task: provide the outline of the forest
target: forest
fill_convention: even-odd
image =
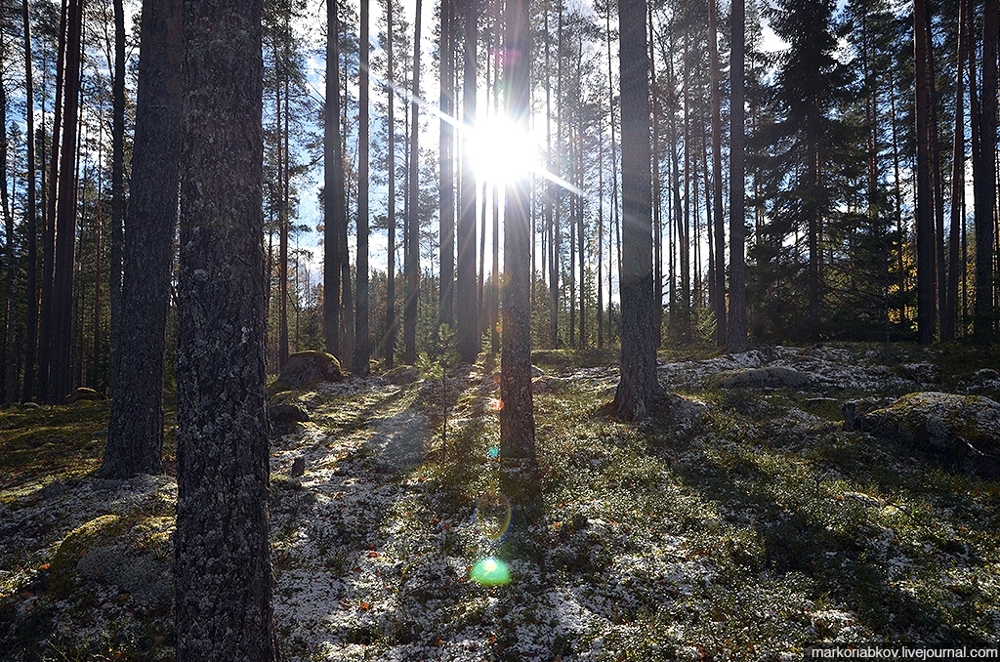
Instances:
[[[1000,4],[997,0],[440,0],[247,0],[0,0],[0,207],[0,468],[0,657],[13,660],[655,659],[795,660],[813,647],[868,643],[987,646],[1000,640],[1000,361],[995,354],[998,327]]]

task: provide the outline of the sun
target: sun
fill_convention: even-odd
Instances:
[[[503,185],[508,184],[526,176],[537,168],[539,151],[537,142],[532,135],[503,115],[496,115],[478,123],[468,136],[473,167],[478,180]]]

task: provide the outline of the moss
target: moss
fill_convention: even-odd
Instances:
[[[61,543],[52,560],[50,571],[51,589],[56,596],[65,597],[72,591],[76,566],[81,557],[94,546],[109,544],[119,538],[127,528],[122,518],[118,515],[108,514],[92,519],[69,533]]]

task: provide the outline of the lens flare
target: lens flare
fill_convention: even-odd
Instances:
[[[488,457],[493,460],[499,459],[500,454],[500,450],[498,446],[494,445],[488,448],[487,453]]]
[[[506,496],[493,490],[487,490],[477,499],[476,514],[477,528],[489,539],[493,541],[498,541],[502,539],[510,527],[512,516],[511,504]]]
[[[492,556],[478,560],[471,569],[469,577],[471,581],[484,586],[496,586],[505,585],[510,582],[510,573],[506,564],[501,560]]]

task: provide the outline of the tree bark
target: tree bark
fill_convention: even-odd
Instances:
[[[955,109],[949,233],[948,246],[949,253],[945,305],[941,313],[941,341],[953,341],[956,336],[959,285],[960,259],[959,247],[961,234],[961,229],[964,224],[963,203],[965,192],[965,135],[964,74],[966,30],[964,16],[967,9],[967,0],[960,0],[957,31]]]
[[[34,95],[30,25],[28,0],[23,0],[22,8],[25,66],[26,96],[26,123],[28,171],[27,211],[26,226],[28,249],[27,274],[25,354],[23,379],[22,400],[27,401],[32,397],[34,389],[35,365],[38,316],[38,292],[37,275],[38,271],[36,177],[35,133],[34,124]]]
[[[645,22],[646,0],[621,0],[619,4],[622,141],[622,200],[623,222],[621,290],[622,313],[621,330],[620,380],[613,405],[617,415],[626,420],[640,419],[650,414],[664,397],[656,372],[656,347],[652,332],[653,306],[650,171],[651,152],[649,130],[649,92],[647,50]]]
[[[454,327],[455,241],[455,183],[454,160],[454,130],[452,124],[455,120],[454,75],[455,60],[454,31],[454,11],[455,0],[441,0],[440,35],[440,84],[439,105],[444,116],[440,122],[439,161],[440,182],[439,186],[440,200],[439,226],[440,240],[440,272],[439,323]]]
[[[733,0],[731,22],[731,37],[730,86],[731,90],[730,113],[730,275],[728,323],[726,349],[730,354],[747,350],[747,322],[745,276],[745,227],[744,154],[744,87],[745,65],[745,11],[744,0]]]
[[[176,221],[182,133],[181,67],[183,60],[181,0],[146,0],[143,5],[139,82],[130,203],[125,227],[124,272],[118,354],[113,382],[119,388],[112,399],[107,443],[100,472],[103,477],[121,479],[142,473],[155,474],[162,473],[163,417],[162,397],[166,335]]]
[[[386,46],[387,66],[387,76],[389,87],[387,98],[388,151],[387,156],[388,189],[387,196],[387,289],[384,350],[386,368],[391,369],[394,365],[397,322],[395,312],[395,252],[396,248],[395,231],[395,177],[395,124],[394,105],[395,93],[392,87],[394,83],[393,42],[394,29],[393,12],[394,0],[386,0],[387,42]]]
[[[502,406],[500,412],[501,436],[500,452],[502,465],[501,489],[529,522],[538,509],[531,507],[541,494],[535,451],[535,434],[531,383],[530,260],[530,178],[526,173],[507,185],[505,200],[503,319],[501,387]],[[528,127],[530,83],[529,74],[531,47],[529,21],[529,0],[508,0],[506,7],[507,26],[504,53],[504,75],[507,117],[527,132]]]
[[[916,91],[917,197],[916,211],[918,299],[918,341],[925,346],[933,341],[935,330],[935,279],[933,197],[931,174],[931,83],[928,63],[930,38],[928,33],[927,6],[926,0],[916,0],[914,7],[914,49],[916,76],[915,87]]]
[[[712,152],[714,229],[714,292],[713,301],[716,320],[716,345],[725,345],[727,333],[725,291],[725,231],[722,201],[723,197],[721,146],[722,139],[720,73],[717,39],[717,0],[709,0],[709,45],[710,49]]]
[[[419,120],[420,74],[420,39],[422,4],[421,0],[415,0],[414,45],[410,136],[409,179],[408,191],[409,201],[409,212],[406,223],[406,249],[404,257],[404,271],[406,275],[406,294],[404,312],[404,363],[412,365],[416,362],[416,331],[418,311],[420,270],[419,231],[419,138],[420,124]]]
[[[109,345],[109,391],[114,394],[117,369],[119,338],[123,329],[121,321],[124,238],[124,223],[126,211],[124,183],[125,97],[126,54],[125,47],[124,7],[123,0],[114,0],[115,44],[115,64],[112,91],[112,176],[111,235],[109,290],[109,301],[111,320],[111,337]]]
[[[370,49],[369,24],[369,0],[361,0],[360,7],[359,121],[359,175],[357,229],[355,337],[353,364],[354,373],[364,377],[369,374],[371,351],[369,332],[369,154],[369,54]]]
[[[178,384],[178,494],[175,557],[177,658],[180,662],[242,660],[265,662],[278,659],[272,609],[272,579],[268,538],[268,449],[265,405],[264,278],[262,194],[263,177],[261,20],[262,0],[184,0],[184,131],[180,229]]]
[[[55,220],[56,228],[52,299],[52,324],[50,369],[47,398],[52,403],[61,402],[72,389],[72,358],[71,354],[73,315],[74,260],[76,231],[76,189],[75,180],[80,89],[81,50],[83,13],[82,0],[70,0],[67,9],[66,57],[65,61],[63,130],[58,179],[58,194]]]
[[[998,7],[1000,0],[986,0],[984,10],[982,61],[982,86],[979,104],[978,156],[974,158],[974,184],[976,255],[974,319],[974,335],[979,342],[987,342],[992,338],[994,331],[993,298],[994,287],[993,278],[995,209],[997,197],[996,148],[998,73],[998,34],[1000,27],[998,16]]]
[[[340,246],[341,227],[347,224],[346,196],[340,121],[340,91],[339,42],[340,28],[337,1],[327,2],[327,38],[326,51],[327,63],[324,114],[324,317],[326,351],[342,359],[340,331],[341,313],[341,272],[344,247]]]
[[[467,133],[462,144],[462,175],[460,183],[460,207],[457,230],[458,243],[457,260],[456,307],[463,313],[457,316],[457,349],[460,360],[471,364],[475,361],[480,349],[480,340],[478,315],[472,313],[477,310],[476,253],[476,189],[477,185],[472,156],[469,149],[468,132],[472,130],[476,121],[478,0],[464,0],[464,60],[463,83],[463,124]]]

